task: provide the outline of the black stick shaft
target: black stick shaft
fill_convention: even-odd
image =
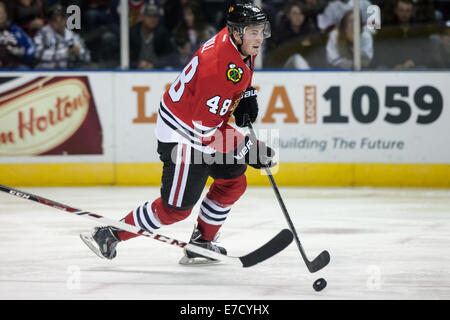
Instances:
[[[275,194],[283,213],[287,221],[289,227],[294,236],[294,239],[299,250],[305,263],[308,263],[309,261],[303,248],[295,228],[282,198],[276,183],[271,172],[270,168],[266,167],[265,168],[266,172],[273,188]]]
[[[304,261],[308,265],[309,261],[303,248],[295,228],[282,198],[277,185],[269,167],[265,166],[265,170],[267,174],[279,204],[286,219],[289,227],[294,236],[294,239]],[[250,133],[253,139],[257,140],[256,135],[253,128],[251,123],[249,121],[248,126],[250,130]]]

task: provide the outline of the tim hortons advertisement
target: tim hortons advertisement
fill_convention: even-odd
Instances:
[[[96,155],[103,154],[102,139],[102,130],[95,102],[88,78],[84,76],[50,76],[46,77],[32,77],[0,78],[0,156],[66,155]]]

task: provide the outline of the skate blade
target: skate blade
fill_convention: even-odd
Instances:
[[[87,233],[83,234],[79,234],[81,239],[91,250],[93,252],[99,257],[103,259],[107,259],[101,254],[100,250],[97,245],[91,234]]]
[[[206,258],[202,257],[198,257],[190,258],[185,255],[179,260],[179,264],[186,266],[193,266],[208,265],[212,265],[220,263],[220,261],[218,260],[213,260]]]

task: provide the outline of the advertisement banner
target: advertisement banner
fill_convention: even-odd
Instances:
[[[115,122],[116,138],[116,153],[115,157],[117,162],[135,162],[139,163],[156,162],[160,162],[156,151],[157,145],[155,130],[158,109],[162,95],[165,91],[177,77],[179,73],[173,72],[164,72],[162,73],[150,72],[145,73],[125,73],[117,74],[115,78],[115,88],[121,88],[114,91],[114,100],[116,104]]]
[[[93,93],[90,86],[88,77],[84,76],[43,76],[30,79],[19,78],[3,78],[0,85],[0,156],[84,155],[88,154],[99,155],[103,154],[102,130]]]
[[[259,136],[277,149],[280,162],[316,163],[450,163],[450,110],[444,106],[450,101],[448,86],[449,74],[442,72],[433,73],[407,72],[401,73],[371,72],[356,73],[346,72],[255,72],[253,84],[258,90],[259,116],[254,126]],[[118,162],[158,162],[154,131],[160,98],[164,91],[179,74],[173,72],[159,73],[128,73],[118,74],[115,80],[115,100],[117,104],[116,123],[117,139],[116,158]]]
[[[449,74],[444,72],[432,73],[408,72],[398,73],[376,72],[351,73],[347,72],[319,72],[315,73],[301,72],[284,73],[258,72],[253,83],[259,87],[260,118],[256,128],[279,128],[279,138],[273,142],[279,149],[281,161],[294,162],[376,163],[450,163],[450,110],[446,106],[450,100],[450,93],[448,89]]]
[[[257,136],[275,148],[279,166],[272,169],[281,185],[307,185],[450,186],[450,110],[446,107],[450,101],[449,72],[274,72],[255,72],[253,85],[258,91],[259,114],[254,126]],[[157,150],[155,130],[161,96],[177,78],[179,72],[156,72],[54,72],[42,73],[26,72],[14,74],[2,73],[0,77],[0,176],[3,184],[19,185],[159,185],[162,167]],[[267,184],[267,178],[250,168],[247,173],[249,184]],[[199,106],[208,112],[210,106]]]

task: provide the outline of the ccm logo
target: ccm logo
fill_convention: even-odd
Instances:
[[[10,190],[9,193],[16,196],[27,199],[31,198],[30,197],[29,195],[19,192],[13,191],[15,190]]]

